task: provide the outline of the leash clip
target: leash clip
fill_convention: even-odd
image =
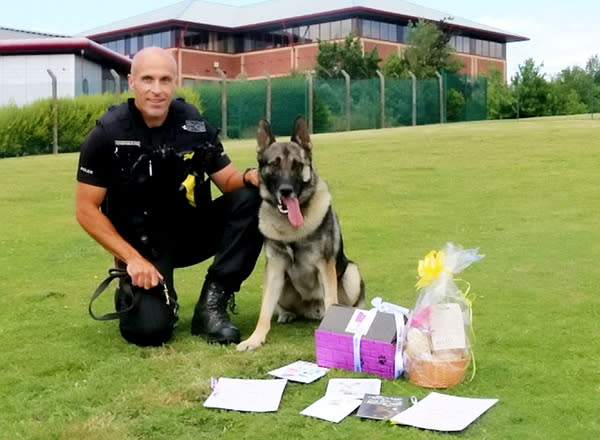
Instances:
[[[170,305],[170,298],[168,289],[167,284],[163,281],[161,281],[161,283],[163,287],[163,293],[165,297],[166,304],[169,305]]]

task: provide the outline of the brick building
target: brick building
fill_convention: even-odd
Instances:
[[[434,21],[445,20],[453,30],[451,44],[455,47],[457,56],[464,61],[463,73],[474,75],[486,74],[492,64],[506,74],[506,44],[523,40],[527,38],[408,2],[396,0],[330,0],[326,1],[306,0],[296,3],[283,0],[268,0],[244,6],[232,6],[202,1],[182,1],[172,5],[89,30],[82,35],[122,55],[131,56],[145,46],[159,46],[171,50],[178,61],[180,82],[184,86],[203,80],[212,80],[220,78],[217,66],[230,80],[240,76],[250,79],[269,76],[280,76],[314,69],[319,40],[344,39],[351,31],[359,35],[365,51],[375,48],[383,59],[392,52],[399,52],[406,45],[408,24],[421,18]]]

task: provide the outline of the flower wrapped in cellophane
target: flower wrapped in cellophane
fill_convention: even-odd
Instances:
[[[412,383],[429,388],[445,388],[462,382],[472,356],[472,302],[470,298],[470,286],[465,280],[454,278],[472,263],[484,257],[478,253],[479,249],[466,249],[448,242],[443,249],[430,251],[418,264],[419,279],[416,284],[418,295],[408,323],[404,352],[405,369],[408,378]],[[458,287],[457,281],[467,286],[464,291]]]

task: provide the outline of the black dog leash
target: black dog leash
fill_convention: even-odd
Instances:
[[[130,305],[126,308],[118,311],[104,314],[99,316],[94,313],[92,309],[93,302],[102,294],[114,279],[130,277],[125,269],[111,268],[108,272],[109,276],[104,280],[100,284],[94,292],[91,297],[88,308],[89,314],[93,319],[103,321],[108,320],[117,319],[134,308],[137,303],[135,295],[133,293],[133,289],[124,289],[123,292],[131,297]],[[161,280],[160,282],[162,286],[166,304],[171,307],[174,313],[177,314],[178,305],[174,298],[170,296],[165,282]]]

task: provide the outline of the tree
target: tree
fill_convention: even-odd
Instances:
[[[353,79],[363,79],[375,77],[378,67],[378,63],[382,60],[379,56],[375,47],[363,55],[362,45],[359,38],[355,33],[350,33],[346,38],[343,44],[337,42],[323,41],[319,41],[319,52],[317,56],[317,65],[315,68],[316,76],[325,79],[343,78],[342,69]]]
[[[580,67],[574,66],[562,70],[552,81],[552,95],[555,99],[553,113],[556,114],[577,114],[587,112],[593,98],[594,88],[593,76]]]
[[[586,64],[586,72],[591,76],[592,80],[596,85],[600,85],[600,59],[597,54],[591,57],[590,57]]]
[[[394,52],[387,57],[382,65],[381,71],[383,75],[387,78],[408,78],[408,65],[403,58],[401,58],[399,54]]]
[[[537,66],[532,58],[528,58],[523,65],[519,65],[519,70],[511,81],[516,93],[519,116],[525,117],[546,116],[553,114],[550,103],[550,88],[549,83],[545,80],[545,75],[540,73],[543,64]]]
[[[458,72],[463,66],[463,62],[455,57],[455,50],[449,43],[451,36],[450,28],[444,20],[436,23],[420,19],[416,22],[411,22],[408,27],[408,45],[402,54],[408,69],[419,78],[431,78],[435,77],[435,73],[444,70],[453,73]]]
[[[586,64],[586,71],[590,76],[594,85],[589,98],[589,111],[593,113],[600,110],[600,57],[596,54],[590,58]]]
[[[490,66],[487,95],[488,113],[488,119],[498,119],[513,118],[515,115],[515,100],[513,92],[504,80],[502,72],[494,66]]]

